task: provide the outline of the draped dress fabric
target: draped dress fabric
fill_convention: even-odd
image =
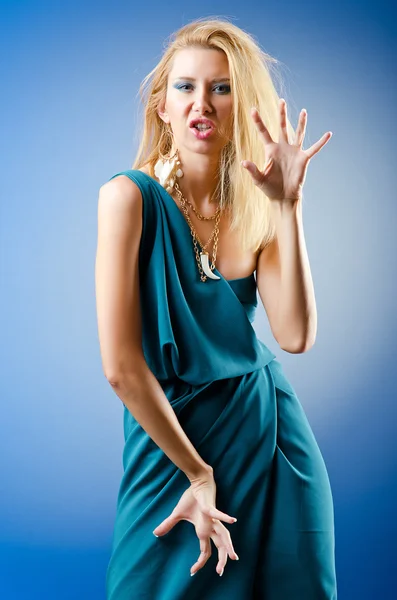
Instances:
[[[172,511],[189,484],[187,477],[160,449],[124,405],[124,427],[123,474],[119,488],[111,554],[106,575],[106,600],[337,600],[333,501],[329,478],[323,458],[300,401],[275,356],[257,337],[252,325],[257,305],[257,293],[255,275],[227,281],[215,268],[219,280],[200,281],[189,225],[174,200],[156,180],[143,172],[133,168],[110,177],[127,176],[139,187],[142,195],[142,235],[139,250],[139,268],[143,350],[146,362],[160,384],[182,427],[204,461],[213,467],[217,489],[216,508],[238,518],[235,524],[224,524],[229,529],[239,561],[228,559],[223,576],[217,575],[218,550],[211,540],[212,554],[204,567],[191,578],[190,569],[200,554],[199,542],[193,524],[182,520],[166,535],[156,538],[152,532]]]

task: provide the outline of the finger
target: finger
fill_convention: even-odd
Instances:
[[[227,549],[222,546],[218,548],[218,563],[216,569],[217,573],[221,576],[223,575],[225,564],[226,566],[228,556]]]
[[[287,144],[288,142],[288,134],[286,125],[287,119],[287,110],[286,103],[285,99],[281,98],[280,101],[280,136]]]
[[[294,144],[299,147],[301,148],[302,146],[305,134],[307,121],[307,113],[306,109],[302,109],[300,115],[298,125],[296,132]]]
[[[181,519],[178,517],[170,515],[153,530],[153,534],[157,537],[161,536],[169,532]]]
[[[230,533],[228,529],[218,520],[214,524],[213,528],[216,536],[219,536],[219,541],[213,537],[212,538],[218,546],[222,545],[226,548],[230,558],[233,560],[239,560],[238,556],[234,549]]]
[[[241,163],[244,168],[249,171],[255,183],[259,184],[263,179],[263,175],[257,167],[253,162],[247,160],[243,160]],[[268,171],[269,164],[267,165],[267,169]]]
[[[306,155],[310,158],[316,154],[329,140],[332,136],[332,132],[327,132],[314,144],[309,148],[310,149],[305,150]]]
[[[200,548],[201,552],[198,559],[191,568],[190,571],[191,575],[193,575],[200,569],[205,565],[211,555],[211,547],[210,538],[208,537],[206,538],[199,538],[200,542]]]
[[[205,514],[213,518],[218,519],[222,521],[226,521],[230,523],[233,523],[237,521],[237,518],[231,516],[225,513],[214,507],[203,507],[202,510]]]
[[[254,107],[252,107],[251,110],[251,115],[253,119],[257,129],[264,142],[269,144],[274,142],[270,135],[262,119],[259,114],[258,110]]]

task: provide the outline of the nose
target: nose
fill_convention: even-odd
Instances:
[[[205,112],[212,112],[212,108],[209,99],[209,95],[207,90],[203,87],[201,88],[197,87],[194,96],[194,100],[193,109],[201,113]]]

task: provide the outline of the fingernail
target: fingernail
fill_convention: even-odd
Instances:
[[[237,522],[237,518],[235,518],[234,517],[233,522]]]
[[[239,558],[237,554],[236,555],[236,560],[239,560]]]
[[[224,569],[222,569],[221,573],[218,575],[222,576],[223,575]]]
[[[195,571],[194,573],[190,573],[191,576],[195,575],[196,573]]]
[[[158,535],[153,532],[155,531],[151,532],[154,533],[152,534],[156,536],[154,537],[160,537]]]

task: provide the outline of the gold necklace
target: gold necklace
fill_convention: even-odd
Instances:
[[[219,209],[219,205],[216,212],[212,216],[208,217],[201,215],[194,205],[189,202],[189,200],[188,200],[184,198],[184,199],[188,205],[192,208],[193,211],[200,220],[207,220],[207,221],[216,219],[217,213]]]
[[[199,213],[196,209],[183,195],[179,187],[178,182],[174,182],[174,188],[178,196],[182,209],[191,231],[197,263],[200,274],[201,281],[205,282],[208,278],[215,279],[219,279],[221,278],[211,272],[215,269],[216,256],[218,243],[219,229],[219,223],[221,216],[221,209],[219,204],[214,215],[210,217],[205,217]],[[188,210],[187,205],[191,207],[200,220],[215,220],[215,224],[214,229],[205,245],[202,243],[191,221]],[[214,237],[213,255],[212,258],[212,264],[209,266],[209,254],[206,250]],[[198,241],[202,249],[200,253],[197,245]]]

